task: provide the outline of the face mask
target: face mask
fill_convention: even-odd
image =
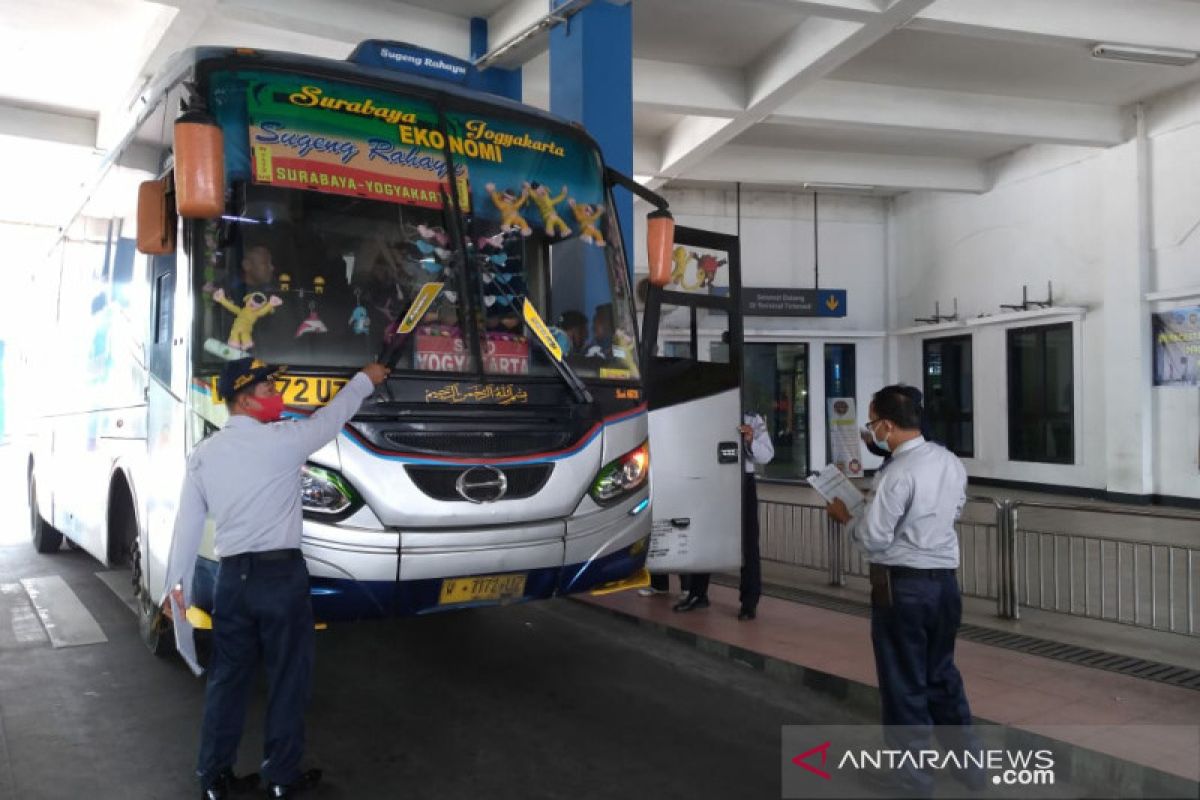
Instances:
[[[281,419],[284,408],[284,398],[277,394],[266,397],[256,397],[252,398],[255,404],[249,410],[249,415],[260,422],[267,423]]]
[[[869,428],[874,446],[886,453],[890,452],[890,446],[887,440],[886,436],[881,440],[876,437],[874,432],[875,428],[879,427],[877,422],[877,425]]]
[[[869,452],[877,457],[883,458],[889,455],[889,451],[876,445],[874,439],[873,435],[869,429],[864,426],[860,433],[864,445]]]

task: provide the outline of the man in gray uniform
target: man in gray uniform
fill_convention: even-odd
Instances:
[[[301,468],[310,455],[333,440],[389,371],[381,364],[368,364],[325,406],[303,420],[281,421],[284,404],[274,382],[277,369],[246,357],[226,364],[217,386],[231,413],[227,425],[197,445],[188,461],[167,570],[163,606],[187,608],[195,563],[207,516],[215,521],[215,551],[220,560],[214,595],[212,664],[208,680],[197,771],[204,800],[219,800],[232,791],[254,788],[258,776],[237,779],[232,773],[244,722],[247,697],[261,652],[266,667],[269,689],[262,772],[268,786],[268,797],[285,798],[319,783],[320,770],[300,771],[304,745],[304,713],[310,692],[314,650],[313,620],[307,571],[300,550],[302,533]]]
[[[963,682],[953,658],[956,634],[961,621],[962,606],[956,571],[959,564],[959,545],[954,525],[966,500],[967,474],[957,456],[922,437],[920,394],[906,386],[887,386],[873,396],[867,425],[876,446],[893,454],[885,470],[879,471],[869,500],[858,516],[852,517],[839,498],[828,507],[829,516],[846,525],[848,534],[869,556],[872,593],[871,634],[881,698],[882,718],[890,745],[913,750],[923,749],[934,726],[945,747],[977,749]],[[890,788],[911,796],[927,796],[933,791],[931,775],[911,768],[896,775]],[[983,775],[977,771],[954,775],[975,787]]]

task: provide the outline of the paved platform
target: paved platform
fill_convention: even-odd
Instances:
[[[1192,735],[1180,736],[1179,725],[1200,726],[1200,692],[960,640],[956,655],[975,717],[1023,729],[1193,781],[1200,781],[1200,729],[1192,727]],[[599,608],[652,623],[683,635],[675,638],[696,637],[698,646],[711,651],[727,645],[727,655],[772,672],[771,663],[802,666],[812,676],[830,676],[825,682],[835,694],[860,702],[877,702],[877,684],[867,618],[763,596],[756,621],[738,622],[737,590],[714,584],[710,589],[711,608],[682,614],[670,610],[677,597],[674,592],[645,598],[632,591],[582,601]],[[809,686],[822,680],[805,679]]]

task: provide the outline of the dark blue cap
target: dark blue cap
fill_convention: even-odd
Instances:
[[[272,379],[286,368],[269,365],[258,359],[250,357],[246,357],[225,363],[218,381],[218,391],[222,398],[228,399],[238,392],[257,383]]]

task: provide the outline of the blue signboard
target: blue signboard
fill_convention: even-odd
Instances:
[[[520,100],[520,71],[495,68],[479,70],[471,62],[421,47],[401,42],[382,40],[366,40],[355,47],[347,60],[354,63],[382,68],[460,85],[468,88]]]
[[[742,291],[743,314],[750,316],[785,316],[808,317],[847,317],[847,289],[809,289],[744,287]]]

